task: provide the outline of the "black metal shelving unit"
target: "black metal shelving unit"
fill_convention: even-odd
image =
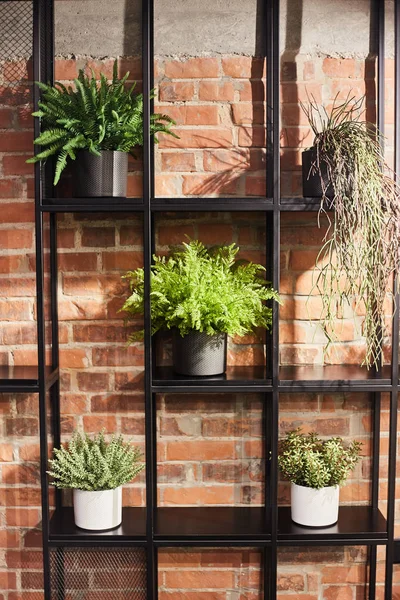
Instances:
[[[159,547],[195,546],[202,547],[259,547],[263,554],[265,599],[275,600],[277,593],[277,549],[284,546],[306,546],[359,545],[368,546],[370,567],[369,600],[376,598],[377,545],[387,547],[385,600],[391,600],[393,563],[400,561],[399,545],[394,541],[397,411],[399,384],[399,302],[393,320],[391,365],[373,372],[353,365],[332,366],[279,367],[279,306],[273,306],[273,331],[267,340],[267,361],[264,367],[230,367],[225,376],[199,380],[176,376],[169,367],[156,367],[150,332],[149,271],[154,243],[154,219],[162,212],[258,211],[265,220],[267,235],[268,276],[275,288],[279,288],[280,217],[282,212],[317,211],[320,205],[315,200],[302,198],[280,198],[280,98],[279,0],[266,0],[265,36],[267,43],[267,195],[262,198],[154,198],[154,157],[149,132],[152,103],[150,91],[153,87],[153,0],[143,0],[142,19],[143,86],[144,98],[143,199],[56,198],[51,185],[51,165],[43,169],[35,165],[35,197],[38,355],[38,367],[0,367],[0,392],[37,393],[39,397],[45,598],[61,600],[68,595],[67,572],[78,558],[73,553],[86,552],[85,561],[96,555],[97,564],[130,565],[141,574],[134,581],[140,596],[155,600],[157,596],[157,553]],[[60,445],[60,424],[57,297],[57,214],[65,212],[105,213],[136,212],[143,216],[143,227],[146,305],[145,310],[145,402],[146,508],[125,508],[123,524],[118,530],[102,533],[83,532],[75,527],[71,508],[63,507],[60,493],[56,493],[56,509],[50,518],[47,474],[49,417],[51,411],[51,433],[55,445]],[[265,456],[272,455],[266,466],[265,487],[265,507],[157,507],[156,395],[162,393],[226,392],[260,392],[265,400],[264,421]],[[279,397],[281,393],[306,392],[370,392],[373,413],[372,492],[370,506],[341,506],[338,524],[330,528],[314,530],[300,527],[291,522],[288,507],[277,507],[277,460]],[[33,0],[33,52],[35,80],[53,81],[54,39],[54,0]],[[380,398],[383,391],[390,394],[389,463],[388,477],[387,519],[378,510],[380,413]],[[385,9],[383,0],[371,0],[371,7],[376,23],[376,52],[378,59],[378,121],[382,131],[384,123],[384,73]],[[400,0],[395,0],[395,42],[396,46],[395,91],[396,97],[395,166],[400,173]],[[50,299],[46,293],[44,271],[44,229],[49,224]],[[49,328],[52,341],[51,364],[46,364],[45,343]],[[45,303],[49,299],[51,320],[46,322]],[[37,106],[39,92],[35,87],[34,102]],[[35,121],[35,135],[39,134],[39,122]]]

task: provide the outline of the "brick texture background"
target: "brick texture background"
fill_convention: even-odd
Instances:
[[[107,432],[119,431],[144,446],[143,347],[139,343],[125,349],[127,332],[120,309],[127,288],[120,274],[143,264],[141,220],[133,214],[59,216],[59,292],[62,436],[66,440],[76,426],[93,433],[104,427]],[[156,150],[156,195],[161,196],[249,196],[265,194],[265,64],[261,59],[235,55],[204,58],[156,59],[157,107],[176,119],[179,141],[163,136]],[[163,505],[262,505],[265,462],[261,444],[263,396],[250,394],[168,395],[158,397],[158,458],[159,502]],[[32,168],[24,162],[32,151],[31,76],[29,64],[18,64],[18,84],[10,82],[11,66],[2,63],[0,73],[0,341],[0,364],[19,365],[36,363],[35,280]],[[38,475],[38,409],[36,396],[3,394],[0,399],[0,600],[37,600],[41,597],[40,494]],[[323,354],[324,339],[316,324],[321,304],[318,295],[305,302],[312,285],[312,268],[325,230],[317,227],[315,213],[282,214],[282,265],[281,290],[285,303],[281,311],[281,364],[359,363],[364,345],[358,329],[362,315],[345,314],[338,325],[339,341],[327,356]],[[313,141],[298,102],[306,100],[306,89],[328,108],[337,93],[343,98],[351,88],[356,95],[366,94],[368,119],[375,116],[374,61],[297,56],[296,62],[281,62],[282,137],[282,195],[301,195],[301,149]],[[160,600],[251,600],[261,597],[262,561],[257,549],[162,549],[159,558]],[[363,394],[312,395],[302,394],[280,397],[280,432],[302,425],[306,430],[317,429],[322,436],[336,435],[364,441],[363,460],[340,493],[342,504],[367,504],[370,498],[371,442],[371,399]],[[366,596],[366,548],[360,548],[283,549],[279,555],[279,593],[281,600],[360,600]],[[170,214],[156,218],[156,248],[162,253],[188,235],[208,244],[238,242],[242,256],[265,264],[265,231],[259,217],[245,212],[239,214]],[[261,364],[265,357],[260,337],[251,336],[229,342],[229,364]],[[112,60],[60,59],[56,61],[56,78],[67,82],[85,65],[110,73]],[[382,398],[382,429],[381,508],[385,510],[387,460],[388,398]],[[393,118],[393,63],[387,62],[387,111],[388,159],[392,158]],[[144,475],[124,489],[124,503],[137,506],[145,504]],[[130,162],[129,195],[141,196],[141,155]],[[130,70],[132,79],[141,81],[140,62],[137,58],[120,59],[120,72]],[[169,340],[159,342],[158,359],[161,365],[170,362]],[[280,481],[279,503],[289,503],[288,484]],[[379,583],[384,581],[383,564],[379,568]]]

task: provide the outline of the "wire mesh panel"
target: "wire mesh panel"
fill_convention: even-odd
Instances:
[[[70,600],[146,600],[146,557],[144,549],[111,547],[103,548],[85,548],[69,547],[67,548],[51,548],[50,553],[50,579],[51,599],[66,598]]]
[[[0,0],[0,59],[2,67],[3,84],[8,85],[14,85],[29,78],[27,66],[27,61],[32,58],[33,42],[33,3],[28,0]]]

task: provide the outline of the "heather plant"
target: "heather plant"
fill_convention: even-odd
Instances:
[[[143,470],[144,466],[141,462],[142,455],[139,449],[124,441],[122,437],[114,435],[108,443],[105,438],[104,432],[100,432],[91,439],[88,435],[75,432],[67,446],[54,449],[54,458],[49,460],[50,468],[49,474],[52,478],[52,484],[58,488],[77,489],[89,491],[111,490],[131,481]]]
[[[239,248],[234,244],[207,249],[202,242],[192,240],[178,248],[172,249],[169,256],[154,256],[154,263],[151,268],[151,307],[152,335],[162,329],[177,328],[182,336],[192,331],[205,332],[210,335],[221,333],[242,336],[257,327],[270,328],[272,320],[272,310],[270,304],[265,302],[275,301],[280,302],[280,297],[262,276],[265,270],[261,265],[236,259]],[[144,311],[144,270],[140,268],[129,272],[123,277],[129,281],[131,293],[121,310],[126,311],[129,317],[133,318]],[[144,336],[142,331],[133,334],[130,338],[130,343]]]
[[[283,476],[291,482],[298,485],[315,489],[332,486],[342,485],[346,480],[349,474],[353,470],[360,459],[361,448],[362,444],[354,440],[347,448],[341,438],[335,437],[324,441],[318,438],[316,433],[303,434],[299,428],[288,433],[280,443],[278,463]]]
[[[316,152],[316,158],[311,168],[312,172],[319,175],[323,192],[321,210],[328,218],[329,226],[316,262],[314,285],[322,297],[323,307],[321,322],[329,343],[337,340],[337,314],[343,314],[347,306],[352,306],[356,314],[364,315],[362,330],[366,343],[365,365],[378,367],[382,358],[382,346],[385,334],[385,308],[387,297],[391,293],[392,277],[398,273],[400,253],[400,191],[395,175],[386,163],[382,146],[382,135],[374,124],[363,120],[363,98],[357,100],[349,95],[341,104],[336,98],[329,113],[319,106],[313,98],[303,108],[315,137],[313,146]],[[334,209],[332,222],[328,214],[328,209]],[[333,190],[333,200],[327,193],[328,188]]]
[[[54,86],[36,82],[42,93],[38,111],[32,115],[40,118],[43,130],[39,137],[35,138],[34,143],[43,147],[41,151],[27,161],[32,163],[44,160],[51,156],[57,156],[54,181],[56,186],[68,160],[75,160],[79,150],[86,150],[98,156],[102,150],[120,151],[132,153],[134,148],[143,145],[143,94],[134,92],[136,83],[127,89],[128,72],[120,79],[118,75],[117,62],[115,60],[111,82],[102,72],[98,82],[92,69],[90,77],[81,69],[78,76],[74,81],[74,86],[67,87],[57,81]],[[150,132],[157,143],[156,134],[161,132],[176,136],[170,129],[174,122],[169,116],[157,113],[150,116]]]

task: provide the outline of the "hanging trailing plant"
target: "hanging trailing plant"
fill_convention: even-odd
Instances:
[[[314,134],[314,158],[309,175],[317,174],[321,180],[322,196],[320,213],[327,215],[329,226],[317,259],[314,275],[314,286],[322,296],[323,308],[321,323],[330,343],[337,340],[334,333],[338,314],[342,314],[346,305],[352,306],[356,313],[364,315],[362,331],[366,341],[366,351],[364,363],[368,367],[380,364],[385,333],[385,301],[390,290],[392,277],[398,273],[400,242],[400,190],[393,173],[385,161],[382,145],[382,135],[374,125],[364,120],[362,107],[364,100],[349,95],[344,102],[338,103],[337,96],[330,112],[320,108],[314,98],[309,99],[308,105],[301,104]],[[334,212],[332,221],[327,211],[333,208]]]

